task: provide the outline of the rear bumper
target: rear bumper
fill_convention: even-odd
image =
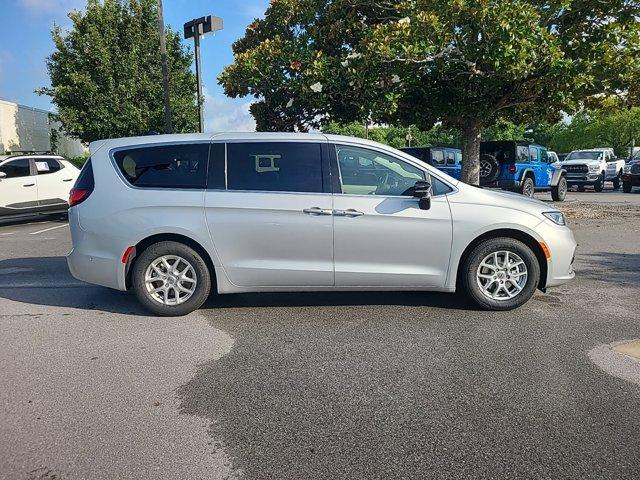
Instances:
[[[511,190],[516,189],[521,187],[522,183],[521,181],[517,180],[500,180],[496,183],[498,183],[498,187],[507,190]]]
[[[103,286],[120,290],[126,290],[125,279],[125,265],[121,262],[117,247],[113,243],[81,229],[78,220],[77,209],[72,207],[69,211],[69,223],[73,247],[67,256],[67,263],[71,274],[77,279],[89,283]]]

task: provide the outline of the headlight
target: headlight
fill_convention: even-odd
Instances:
[[[549,212],[544,212],[543,214],[545,217],[549,219],[553,222],[558,225],[565,226],[566,224],[565,218],[563,214],[564,213],[562,213],[558,211],[553,211]]]
[[[590,172],[597,172],[599,169],[600,168],[599,165],[595,164],[596,165],[589,165],[589,167],[588,167]]]
[[[625,165],[623,169],[623,172],[627,174],[631,173],[631,165]]]

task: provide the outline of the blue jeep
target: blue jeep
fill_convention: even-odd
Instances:
[[[498,187],[532,197],[536,191],[551,191],[553,201],[564,201],[567,191],[566,171],[554,164],[554,159],[547,155],[547,149],[543,146],[524,141],[489,141],[480,143],[480,185],[488,187]]]
[[[438,169],[457,179],[461,179],[461,165],[462,157],[461,150],[456,148],[445,146],[435,146],[433,147],[409,147],[401,148],[400,150],[411,155],[428,164],[433,166]]]

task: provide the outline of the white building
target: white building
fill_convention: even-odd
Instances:
[[[60,133],[60,123],[52,122],[47,111],[17,104],[12,102],[0,100],[0,155],[10,152],[37,151],[46,152],[51,151],[51,130],[57,130],[57,142],[56,153],[70,158],[79,156],[84,154],[85,149],[79,140],[65,136]]]

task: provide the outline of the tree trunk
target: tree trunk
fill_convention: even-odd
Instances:
[[[463,139],[462,152],[462,159],[463,157],[461,180],[466,183],[474,185],[479,185],[479,163],[480,151],[481,129],[481,125],[478,121],[470,119],[465,119],[462,124],[462,135]]]

